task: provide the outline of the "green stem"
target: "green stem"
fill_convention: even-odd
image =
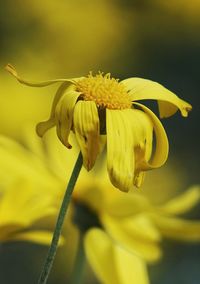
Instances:
[[[72,193],[76,182],[82,167],[83,160],[82,159],[82,155],[80,152],[72,173],[65,193],[60,210],[54,232],[50,248],[49,249],[41,274],[39,279],[38,284],[44,284],[47,282],[49,274],[51,270],[56,253],[57,248],[59,239],[64,221],[65,216],[70,202]]]
[[[83,240],[84,235],[81,231],[80,233],[79,242],[76,256],[75,261],[71,278],[70,284],[81,284],[82,282],[84,272],[85,264],[85,255],[84,251]]]

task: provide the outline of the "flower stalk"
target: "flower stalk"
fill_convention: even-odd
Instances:
[[[85,255],[83,241],[84,237],[84,233],[80,231],[79,241],[76,255],[73,269],[71,277],[71,279],[70,283],[73,284],[81,284],[83,279],[84,273],[85,263]]]
[[[50,248],[49,249],[44,265],[40,276],[38,282],[38,284],[46,284],[51,270],[56,253],[58,245],[59,238],[61,233],[64,221],[65,216],[67,212],[68,207],[70,203],[71,197],[77,180],[82,167],[83,161],[81,151],[78,156],[77,160],[72,173],[65,193],[60,210],[54,232]]]

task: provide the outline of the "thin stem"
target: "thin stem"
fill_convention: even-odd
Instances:
[[[79,242],[76,255],[75,261],[71,278],[70,284],[81,284],[82,282],[84,272],[85,264],[85,256],[83,243],[83,239],[84,233],[80,232],[79,241]]]
[[[80,152],[75,165],[68,184],[62,203],[55,228],[50,248],[49,249],[41,274],[39,279],[38,284],[44,284],[47,282],[49,274],[51,270],[56,253],[59,239],[64,221],[65,216],[70,202],[72,193],[76,182],[82,167],[82,161],[83,163],[81,151]]]

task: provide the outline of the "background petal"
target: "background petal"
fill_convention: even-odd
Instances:
[[[160,231],[163,236],[169,238],[176,240],[183,241],[192,241],[197,242],[195,241],[200,241],[200,222],[196,221],[191,221],[177,218],[173,217],[167,217],[156,214],[154,215],[153,216],[153,220],[155,224]]]
[[[179,196],[175,197],[166,203],[163,206],[159,207],[167,213],[174,214],[181,214],[185,213],[191,209],[200,202],[200,186],[197,185],[192,187],[183,193],[178,195]]]
[[[115,245],[114,247],[116,266],[120,281],[120,284],[128,284],[132,283],[139,284],[148,284],[149,282],[148,274],[146,265],[143,259],[123,249],[119,246]]]
[[[49,231],[36,231],[32,230],[34,231],[22,232],[14,235],[7,241],[28,241],[44,245],[50,245],[52,238],[53,233]],[[61,236],[59,240],[59,245],[63,245],[64,243],[64,238]]]
[[[89,230],[86,234],[84,242],[85,250],[87,258],[90,264],[97,276],[100,280],[102,283],[109,284],[122,284],[119,280],[118,275],[116,270],[113,247],[111,240],[106,233],[99,229],[94,228],[94,229]]]
[[[109,216],[105,214],[101,216],[101,220],[106,230],[113,240],[132,253],[136,254],[136,255],[145,259],[146,261],[153,262],[157,261],[161,256],[161,252],[159,244],[160,238],[160,234],[159,232],[151,220],[143,214],[139,214],[135,216],[128,218],[114,218]]]

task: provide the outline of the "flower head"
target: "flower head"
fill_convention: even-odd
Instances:
[[[75,207],[80,205],[92,214],[98,217],[98,223],[88,223],[90,225],[85,232],[85,236],[84,245],[88,261],[102,283],[134,283],[135,274],[137,273],[136,283],[149,283],[146,271],[146,264],[151,264],[160,259],[162,255],[161,245],[164,238],[175,240],[181,242],[200,242],[200,224],[199,220],[188,220],[180,215],[187,212],[200,203],[200,186],[194,186],[190,188],[184,193],[166,202],[159,205],[155,205],[143,195],[132,192],[125,195],[118,191],[114,191],[104,175],[99,176],[101,181],[93,179],[77,186],[74,196]],[[137,271],[131,268],[132,266],[137,267]]]
[[[56,203],[55,201],[55,186],[58,190],[62,184],[59,176],[56,172],[52,170],[51,163],[56,164],[56,169],[60,172],[59,165],[49,159],[45,160],[45,151],[47,151],[43,143],[39,143],[34,134],[30,136],[31,132],[27,136],[27,141],[29,146],[25,147],[13,140],[2,135],[0,137],[0,195],[0,242],[21,241],[26,241],[49,245],[52,238],[53,227],[52,222],[57,218],[58,198]],[[46,161],[49,166],[44,166]],[[62,244],[63,238],[61,237],[60,242]]]
[[[31,86],[43,87],[58,82],[63,82],[57,92],[54,99],[50,117],[47,121],[37,124],[37,132],[39,136],[43,136],[47,130],[56,125],[58,138],[68,148],[72,148],[69,139],[70,130],[74,132],[82,153],[84,166],[88,170],[92,169],[105,141],[103,134],[106,134],[107,154],[107,166],[110,179],[112,184],[123,191],[129,191],[134,185],[138,187],[142,184],[145,171],[162,166],[166,161],[168,154],[168,140],[164,129],[160,121],[151,110],[140,103],[135,101],[140,100],[153,99],[158,101],[159,111],[161,117],[167,117],[172,115],[179,109],[182,115],[186,116],[191,109],[191,105],[181,99],[158,83],[152,81],[139,78],[131,78],[121,81],[112,78],[110,74],[103,75],[103,72],[93,76],[92,73],[85,77],[69,79],[58,79],[50,81],[38,83],[27,82],[19,77],[16,71],[11,65],[7,65],[6,69],[22,83]],[[153,132],[155,132],[156,142],[155,151],[153,148]]]
[[[68,156],[64,147],[58,143],[54,134],[50,131],[43,140],[38,139],[34,133],[29,132],[28,138],[23,140],[23,145],[15,141],[5,137],[0,137],[0,153],[2,157],[0,161],[1,185],[19,183],[17,189],[14,186],[7,199],[7,206],[2,206],[4,210],[0,210],[1,220],[0,225],[0,230],[5,242],[18,239],[47,243],[51,240],[44,236],[43,230],[36,238],[35,232],[31,230],[31,226],[44,217],[48,217],[45,221],[54,216],[53,208],[57,207],[65,188],[65,179],[70,177],[71,168],[74,162],[74,157],[77,153],[74,148]],[[98,278],[105,283],[113,284],[117,283],[124,284],[135,278],[139,284],[145,284],[149,283],[145,260],[154,261],[160,257],[160,250],[158,240],[150,231],[146,237],[146,229],[140,232],[139,236],[145,236],[141,241],[135,237],[133,232],[133,244],[132,248],[128,250],[123,245],[122,241],[119,246],[103,228],[103,215],[111,216],[107,209],[108,203],[106,199],[115,198],[115,191],[111,188],[112,193],[108,196],[102,192],[103,188],[104,180],[101,179],[101,184],[93,170],[89,179],[86,171],[83,169],[74,194],[71,209],[70,222],[65,229],[74,231],[74,224],[72,224],[72,219],[77,225],[77,218],[84,231],[84,248],[87,254],[87,258]],[[11,223],[14,229],[9,236],[5,228],[9,227]],[[136,228],[142,228],[142,224],[133,218]],[[93,256],[91,253],[90,244],[91,241],[91,249],[97,243]],[[19,223],[14,220],[20,220],[20,227],[15,228],[14,225]],[[98,202],[101,197],[101,206],[97,207]],[[109,265],[106,270],[106,265],[108,265],[108,256],[110,256]],[[66,235],[68,236],[72,233],[68,231]],[[107,178],[103,175],[108,183],[111,186]],[[88,196],[84,200],[84,194]],[[73,245],[71,240],[69,247]],[[131,275],[127,279],[127,273]],[[0,209],[2,203],[0,200]],[[12,179],[9,181],[8,176]],[[75,213],[80,210],[79,214]],[[23,180],[24,183],[19,182]]]
[[[91,72],[88,76],[80,80],[76,84],[76,90],[82,94],[83,100],[88,101],[94,101],[99,108],[118,109],[122,109],[131,108],[132,104],[131,99],[126,90],[124,85],[117,80],[111,77],[110,73],[103,75],[103,73],[100,73],[95,76],[93,76]]]
[[[88,261],[98,278],[103,283],[114,284],[118,283],[123,284],[132,283],[145,284],[149,283],[147,270],[146,266],[160,259],[162,255],[161,245],[163,237],[184,241],[200,242],[200,221],[188,220],[180,216],[199,204],[200,198],[200,191],[199,186],[193,187],[181,195],[162,204],[155,205],[142,195],[132,192],[125,194],[115,190],[108,180],[103,167],[97,174],[95,167],[89,176],[84,169],[81,173],[74,192],[70,216],[75,224],[81,225],[84,232],[84,248]],[[16,209],[10,220],[21,219],[30,230],[30,220],[38,220],[46,214],[50,216],[52,205],[57,205],[64,190],[66,177],[69,178],[77,153],[74,148],[68,156],[63,145],[59,144],[53,132],[49,131],[42,141],[33,132],[29,131],[26,141],[22,145],[12,140],[1,136],[0,143],[0,153],[2,158],[0,162],[1,184],[22,180],[26,181],[26,187],[20,182],[17,191],[10,192],[10,199],[7,199],[7,206],[4,211],[0,210],[5,216],[13,210],[13,203]],[[11,222],[2,218],[2,223],[8,227]],[[43,196],[35,203],[35,195]],[[33,188],[34,194],[31,199],[30,188]],[[30,211],[30,204],[34,205],[34,210]],[[19,208],[23,210],[18,214]],[[25,196],[30,196],[26,200]],[[19,234],[19,238],[24,237]],[[69,246],[73,246],[70,241]],[[0,230],[2,225],[0,221]]]

